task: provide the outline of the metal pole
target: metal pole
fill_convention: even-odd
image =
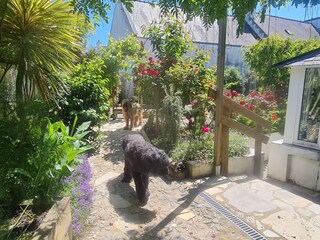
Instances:
[[[223,87],[224,77],[225,59],[226,37],[227,16],[222,19],[218,20],[219,30],[218,54],[217,63],[217,82],[216,86],[217,88],[216,101],[215,124],[215,136],[214,143],[215,141],[214,150],[214,162],[215,162],[213,171],[215,175],[220,175],[221,171],[221,157],[222,135],[222,128],[223,96]]]

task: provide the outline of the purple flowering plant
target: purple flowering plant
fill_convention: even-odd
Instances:
[[[70,196],[72,213],[72,224],[73,234],[76,236],[80,234],[83,229],[85,222],[89,215],[91,209],[93,205],[93,189],[90,183],[92,177],[92,173],[90,165],[88,161],[88,156],[83,154],[80,158],[81,162],[69,176],[62,179],[62,184],[64,188],[64,195]]]

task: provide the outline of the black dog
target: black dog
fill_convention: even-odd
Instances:
[[[125,136],[122,142],[122,146],[124,153],[125,157],[124,176],[121,181],[129,184],[133,177],[134,180],[137,196],[141,204],[143,205],[147,204],[148,198],[150,194],[148,190],[149,178],[150,175],[159,176],[168,176],[169,159],[167,155],[164,151],[159,149],[155,147],[151,144],[145,141],[142,135],[136,134]]]

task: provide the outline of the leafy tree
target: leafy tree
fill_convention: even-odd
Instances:
[[[0,6],[6,10],[2,14],[0,21],[1,26],[0,43],[0,62],[5,74],[10,67],[16,69],[15,81],[16,85],[16,95],[18,102],[33,96],[38,92],[46,99],[56,96],[64,85],[60,78],[58,77],[58,73],[62,73],[70,69],[82,47],[80,36],[82,32],[80,27],[81,15],[76,15],[71,13],[72,7],[66,2],[62,0],[7,0],[7,4]]]
[[[192,41],[189,37],[187,32],[184,29],[182,22],[178,19],[171,16],[166,16],[157,21],[153,21],[147,29],[143,29],[143,33],[146,38],[150,41],[153,49],[156,53],[156,57],[168,66],[164,66],[168,68],[181,59],[184,54],[188,52],[192,49]]]
[[[191,50],[192,42],[184,28],[182,23],[178,19],[171,16],[166,16],[157,21],[153,21],[148,28],[143,30],[144,35],[151,43],[153,49],[156,53],[158,60],[156,61],[151,57],[149,57],[149,61],[140,64],[136,73],[138,82],[138,87],[141,91],[141,93],[144,97],[144,100],[151,100],[151,104],[158,110],[161,106],[161,100],[164,98],[165,94],[163,86],[169,87],[169,84],[173,82],[166,76],[166,71],[171,67],[181,60],[184,54]],[[158,116],[156,116],[157,120]]]
[[[125,38],[121,40],[116,41],[111,37],[109,35],[109,43],[105,51],[101,50],[102,57],[104,61],[104,65],[105,69],[104,70],[109,80],[109,86],[111,93],[115,90],[119,84],[119,71],[121,70],[125,71],[129,69],[132,69],[135,64],[141,60],[146,54],[146,53],[141,44],[134,35],[130,35]]]
[[[215,83],[216,76],[214,75],[217,67],[208,68],[204,65],[209,61],[209,54],[203,51],[196,51],[196,54],[193,58],[189,57],[182,59],[166,71],[166,77],[175,87],[175,89],[179,89],[181,92],[181,97],[184,105],[189,104],[197,97],[202,94],[207,94],[210,86]]]
[[[279,36],[273,36],[268,38],[267,38],[260,41],[248,48],[244,52],[245,60],[249,65],[251,70],[252,70],[256,73],[259,86],[265,89],[270,89],[276,91],[278,96],[281,96],[287,92],[288,85],[290,73],[288,68],[273,68],[272,66],[277,63],[290,58],[309,51],[320,47],[320,43],[317,39],[305,40],[294,40],[290,38],[284,39]]]

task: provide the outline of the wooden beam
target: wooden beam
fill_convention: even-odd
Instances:
[[[242,106],[235,102],[231,99],[225,97],[224,100],[224,106],[230,109],[231,110],[236,112],[250,119],[256,123],[256,124],[266,128],[269,129],[271,128],[271,123],[258,115],[252,111]]]
[[[256,130],[246,126],[233,120],[232,119],[225,116],[222,116],[222,120],[223,124],[224,124],[230,128],[232,128],[241,132],[244,134],[248,135],[250,137],[257,139],[266,144],[268,143],[269,137],[265,135],[260,132],[256,131]]]
[[[235,102],[231,99],[224,96],[223,99],[223,106],[230,109],[232,111],[240,114],[248,118],[256,123],[261,126],[265,128],[270,129],[271,127],[271,123],[258,115],[252,111],[242,106]],[[216,99],[216,92],[214,89],[210,88],[209,91],[209,95],[211,98]]]

